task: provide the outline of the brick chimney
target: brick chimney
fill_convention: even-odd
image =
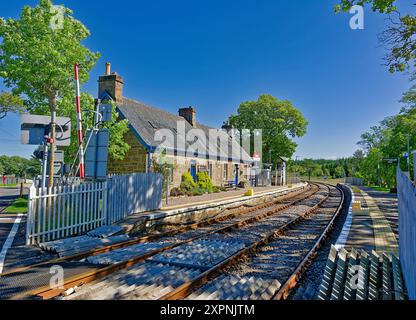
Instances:
[[[124,83],[123,78],[116,73],[115,72],[111,74],[111,67],[110,63],[106,63],[106,70],[104,76],[100,76],[98,81],[99,85],[98,94],[98,98],[101,98],[102,94],[106,91],[112,98],[116,103],[123,103],[123,85]]]
[[[193,107],[189,107],[187,108],[183,108],[179,109],[179,116],[182,117],[193,126],[196,126],[196,109]]]
[[[229,121],[226,122],[225,121],[222,127],[222,130],[226,131],[228,133],[232,132],[230,131],[233,130],[233,126],[231,125]]]

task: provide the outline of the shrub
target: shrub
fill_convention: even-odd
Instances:
[[[214,186],[213,189],[213,193],[220,193],[221,192],[221,188],[217,186]]]
[[[249,182],[246,180],[242,180],[241,182],[240,180],[238,187],[244,189],[248,187],[249,187]]]
[[[172,197],[176,197],[183,196],[186,194],[179,188],[173,188],[170,193],[171,198]]]
[[[192,196],[199,196],[203,195],[207,193],[207,191],[199,187],[195,187],[191,192]]]
[[[191,174],[187,172],[182,175],[182,181],[180,187],[181,190],[185,192],[189,192],[191,191],[197,186]]]
[[[207,172],[199,172],[197,175],[197,183],[198,187],[210,193],[213,191],[213,185],[212,180]]]

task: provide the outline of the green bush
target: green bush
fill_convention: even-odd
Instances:
[[[220,193],[221,192],[221,188],[217,186],[214,186],[213,189],[213,193]]]
[[[199,187],[195,187],[191,192],[191,195],[194,196],[199,196],[203,195],[207,193],[207,191]]]
[[[197,184],[199,188],[208,192],[208,193],[212,193],[213,191],[213,184],[212,180],[207,172],[199,172],[197,175]]]
[[[187,172],[182,175],[182,181],[180,187],[181,190],[185,192],[189,192],[193,190],[197,185],[194,180],[191,174]]]
[[[184,196],[185,194],[186,193],[179,188],[173,188],[170,193],[171,198],[172,197],[175,197]]]

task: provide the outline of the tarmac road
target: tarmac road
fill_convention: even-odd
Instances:
[[[3,211],[10,205],[19,197],[20,193],[20,187],[16,188],[0,188],[0,269],[4,269],[5,260],[5,256],[1,256],[5,254],[9,256],[8,251],[10,250],[4,250],[5,244],[9,236],[18,216],[17,214],[7,214]],[[14,241],[11,244],[12,247],[20,246],[24,245],[25,241],[25,229],[24,227],[25,217],[20,217],[21,221],[20,225],[14,238],[10,238]],[[17,256],[15,253],[13,256]],[[22,258],[21,256],[18,258]]]
[[[20,193],[20,187],[18,188],[0,188],[0,213],[2,213],[13,201],[17,199]]]

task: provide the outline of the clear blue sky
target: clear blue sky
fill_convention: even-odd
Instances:
[[[125,80],[125,95],[176,113],[179,107],[193,105],[197,107],[198,121],[217,127],[244,101],[256,99],[260,94],[269,93],[280,99],[288,99],[303,112],[310,123],[307,135],[299,141],[298,157],[327,158],[349,156],[356,150],[360,134],[380,120],[399,111],[401,94],[410,86],[406,75],[390,75],[381,62],[386,50],[379,46],[377,37],[384,29],[385,17],[366,10],[365,30],[350,30],[349,25],[350,14],[335,15],[332,9],[337,0],[260,0],[198,0],[156,1],[60,0],[54,4],[64,4],[74,10],[75,16],[89,28],[92,34],[85,44],[92,49],[101,52],[102,57],[91,75],[91,81],[82,88],[96,96],[98,76],[103,73],[106,60]],[[16,115],[0,121],[0,154],[29,156],[33,148],[19,145],[19,120]],[[0,1],[2,17],[17,17],[23,4],[33,5],[38,1],[22,0]]]

